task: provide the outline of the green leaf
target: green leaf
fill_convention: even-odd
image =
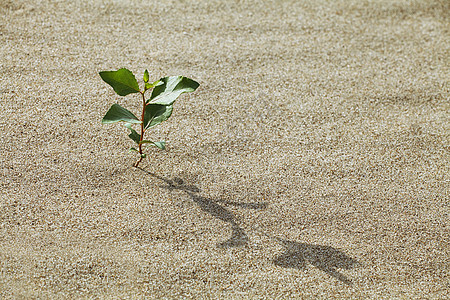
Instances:
[[[136,93],[140,92],[138,83],[135,77],[132,72],[124,68],[114,71],[104,71],[99,73],[102,79],[112,87],[117,94],[121,96],[125,96],[132,93]]]
[[[163,83],[158,85],[153,89],[151,97],[147,102],[148,103],[160,104],[165,105],[171,105],[182,93],[195,91],[199,85],[196,81],[182,76],[168,76],[170,77],[165,77],[159,80]]]
[[[157,147],[163,150],[165,150],[165,141],[155,142],[148,140],[144,140],[139,143],[141,144],[149,144]]]
[[[144,73],[143,79],[145,83],[148,83],[149,79],[149,74],[147,68]]]
[[[159,80],[156,81],[152,83],[145,83],[145,90],[147,90],[159,85],[164,84]]]
[[[136,148],[132,147],[129,149],[130,152],[135,151],[135,152],[139,152]]]
[[[118,104],[113,104],[106,114],[102,120],[103,125],[104,124],[108,124],[115,123],[120,121],[124,121],[130,123],[142,123],[135,115],[128,110],[122,107]]]
[[[147,104],[145,109],[144,118],[144,126],[146,129],[157,125],[166,120],[171,116],[173,109],[173,105],[150,104],[149,104]]]
[[[138,144],[139,144],[140,138],[140,134],[139,134],[135,131],[133,129],[132,133],[131,133],[127,136],[134,141]]]
[[[162,150],[165,150],[165,142],[163,141],[159,141],[161,142],[154,142],[153,145],[154,145]]]
[[[151,84],[152,86],[153,87],[154,87],[164,84],[161,80],[157,80]]]
[[[129,138],[136,142],[139,146],[140,140],[140,134],[139,134],[130,126],[133,126],[129,123],[125,123],[125,125],[124,126],[128,128],[131,132],[128,136],[129,136]]]

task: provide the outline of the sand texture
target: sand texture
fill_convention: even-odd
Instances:
[[[183,1],[105,0],[0,0],[0,299],[333,299],[448,299],[450,286],[449,204],[450,196],[450,0],[295,0],[251,1],[187,0]],[[120,97],[98,76],[99,71],[123,68],[129,68],[140,79],[147,68],[153,81],[167,75],[184,75],[201,83],[196,92],[183,95],[176,101],[171,119],[150,131],[148,138],[167,141],[167,151],[149,148],[149,156],[138,169],[131,167],[138,157],[127,150],[134,144],[121,124],[101,125],[101,119],[111,105],[116,102],[138,114],[141,102],[138,94]]]

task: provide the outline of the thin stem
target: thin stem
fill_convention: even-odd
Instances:
[[[139,163],[141,162],[143,158],[142,143],[141,143],[143,139],[145,131],[144,124],[144,118],[145,114],[146,102],[144,94],[145,94],[145,90],[142,92],[140,92],[142,96],[143,104],[143,106],[141,118],[141,131],[140,138],[139,149],[140,159],[135,163],[134,167],[138,167]]]
[[[142,160],[142,155],[139,160],[134,164],[134,168],[135,166],[137,168],[139,164]]]

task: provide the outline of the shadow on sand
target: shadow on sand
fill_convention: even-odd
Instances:
[[[243,203],[230,201],[226,201],[219,199],[214,199],[203,197],[198,194],[201,190],[194,185],[185,184],[183,179],[176,177],[173,179],[168,179],[157,175],[140,168],[141,170],[154,177],[161,180],[166,184],[161,187],[171,190],[180,190],[185,192],[190,197],[192,201],[198,205],[200,209],[218,219],[230,224],[232,230],[232,234],[226,241],[222,242],[217,245],[219,248],[238,247],[246,245],[248,243],[249,239],[246,233],[240,226],[234,214],[229,211],[225,206],[235,206],[250,209],[265,209],[268,205],[265,203]]]
[[[262,234],[277,242],[284,248],[284,252],[272,261],[277,266],[285,268],[304,269],[308,263],[321,270],[336,279],[348,285],[352,284],[350,280],[336,269],[350,269],[359,263],[341,251],[329,246],[315,245],[291,241],[273,237],[269,237],[266,233]],[[139,167],[140,170],[166,183],[160,187],[170,190],[179,190],[185,192],[198,207],[205,212],[229,224],[232,230],[232,234],[227,240],[216,245],[220,248],[238,247],[248,245],[249,239],[247,235],[232,212],[230,212],[225,206],[236,206],[249,209],[265,209],[268,203],[244,203],[207,198],[197,194],[202,191],[194,185],[186,184],[183,179],[176,177],[169,179],[159,176]]]
[[[319,269],[334,278],[348,285],[352,284],[350,280],[336,269],[350,269],[359,263],[358,262],[344,253],[330,246],[314,245],[275,238],[281,246],[282,245],[285,251],[273,261],[275,265],[286,268],[304,269],[308,263]]]

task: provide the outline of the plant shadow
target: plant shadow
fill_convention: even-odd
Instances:
[[[263,235],[275,240],[283,247],[284,252],[272,261],[274,265],[285,268],[304,269],[310,264],[315,267],[344,284],[351,285],[352,281],[343,274],[338,271],[338,269],[350,269],[359,264],[358,261],[350,257],[343,252],[330,246],[317,245],[292,241],[269,236],[261,231]],[[229,224],[232,230],[231,236],[226,240],[217,244],[219,248],[241,247],[248,244],[249,238],[234,214],[225,207],[232,206],[250,209],[265,209],[268,205],[264,202],[244,203],[210,198],[199,195],[201,191],[196,185],[186,183],[183,179],[176,177],[169,179],[150,172],[142,168],[138,168],[151,176],[164,182],[160,187],[173,191],[176,190],[184,192],[201,210],[220,220]]]
[[[213,199],[201,196],[198,194],[202,191],[194,185],[185,183],[183,179],[176,177],[170,179],[159,176],[144,169],[138,168],[155,178],[156,178],[166,183],[160,187],[162,187],[171,191],[178,190],[185,192],[195,204],[196,203],[201,210],[222,221],[228,223],[231,227],[232,231],[231,235],[227,240],[217,244],[219,248],[239,247],[247,245],[250,240],[244,230],[240,225],[235,215],[231,211],[226,208],[226,206],[232,206],[250,209],[264,209],[267,207],[267,203],[262,203],[258,202],[252,203],[243,203],[231,201],[227,201],[220,199]]]
[[[308,263],[331,276],[332,277],[348,285],[352,284],[351,280],[337,270],[338,269],[350,269],[359,264],[356,260],[350,257],[341,251],[330,246],[326,246],[303,243],[277,238],[274,238],[284,247],[284,252],[279,256],[273,260],[273,263],[278,266],[285,268],[304,269]]]

